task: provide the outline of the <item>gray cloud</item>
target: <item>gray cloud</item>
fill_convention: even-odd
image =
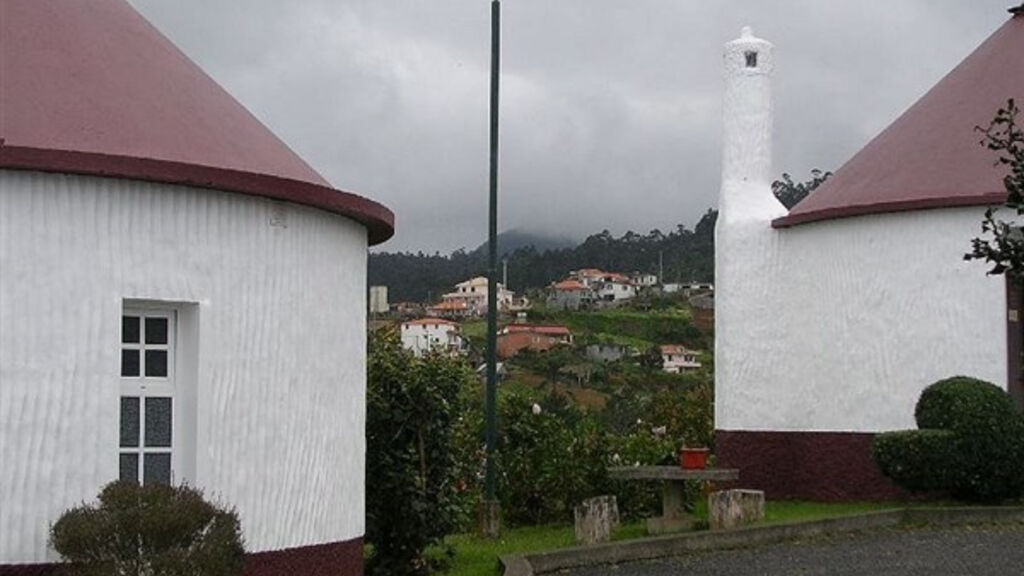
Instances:
[[[501,228],[519,227],[579,236],[606,228],[616,233],[691,225],[716,201],[719,175],[721,48],[746,23],[777,46],[775,171],[803,176],[812,168],[835,169],[937,81],[1006,19],[1009,0],[902,0],[898,2],[626,0],[504,0],[503,7],[503,63],[501,121]],[[397,213],[397,235],[381,249],[442,251],[478,245],[486,236],[489,6],[485,0],[303,0],[297,3],[280,0],[131,0],[132,4],[337,187],[379,200]]]

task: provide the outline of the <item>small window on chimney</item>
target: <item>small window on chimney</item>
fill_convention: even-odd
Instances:
[[[755,51],[745,51],[745,57],[746,67],[751,68],[756,68],[757,66],[758,53]]]

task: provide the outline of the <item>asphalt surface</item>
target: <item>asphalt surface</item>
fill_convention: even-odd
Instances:
[[[895,576],[1008,576],[1024,574],[1024,526],[991,526],[929,529],[888,530],[753,547],[744,549],[706,552],[656,561],[589,567],[560,572],[564,576],[774,576],[778,575]]]

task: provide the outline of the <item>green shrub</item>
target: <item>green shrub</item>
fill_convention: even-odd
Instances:
[[[463,361],[439,355],[416,358],[403,349],[393,333],[375,335],[371,338],[368,368],[368,382],[366,484],[366,540],[373,547],[366,564],[366,573],[398,576],[427,574],[440,567],[444,559],[426,555],[426,549],[454,530],[459,521],[457,466],[453,440],[461,410],[460,389],[475,382],[472,372]]]
[[[98,497],[98,506],[84,505],[66,511],[52,527],[50,535],[51,545],[69,562],[68,573],[79,576],[105,576],[113,574],[146,574],[156,576],[198,575],[223,576],[239,574],[243,568],[244,554],[239,521],[236,513],[206,502],[199,490],[186,486],[173,486],[117,481],[104,486]]]
[[[948,430],[906,430],[880,434],[875,437],[873,445],[873,457],[885,475],[892,479],[899,485],[911,491],[933,491],[949,489],[954,479],[952,465],[957,459],[958,447],[956,434]]]
[[[511,524],[534,524],[571,521],[574,507],[586,498],[608,493],[607,463],[608,451],[606,435],[595,418],[564,402],[534,403],[531,399],[515,394],[508,394],[500,406],[498,438],[498,495],[501,502],[503,517]]]
[[[1024,487],[1024,423],[1007,393],[993,384],[965,376],[959,376],[935,382],[923,391],[915,408],[915,419],[921,430],[884,434],[875,438],[874,455],[881,469],[900,485],[910,490],[948,489],[956,498],[972,501],[993,502],[1020,496]]]

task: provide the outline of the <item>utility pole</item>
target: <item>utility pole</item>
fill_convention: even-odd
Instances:
[[[500,506],[495,493],[496,472],[495,467],[496,437],[496,390],[497,300],[497,222],[499,83],[500,61],[500,0],[491,0],[491,41],[490,124],[489,216],[488,307],[485,409],[486,447],[485,495],[479,511],[480,531],[485,537],[498,538],[500,531]]]

